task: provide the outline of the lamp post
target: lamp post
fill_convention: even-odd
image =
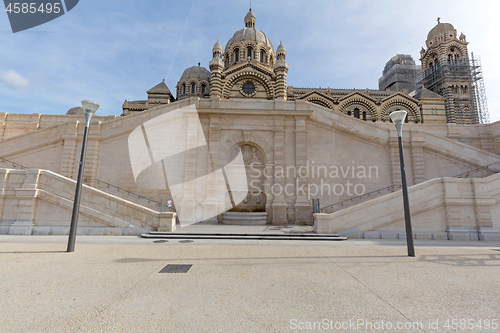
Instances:
[[[407,187],[404,160],[402,140],[402,127],[405,119],[407,115],[407,112],[403,110],[399,110],[392,112],[389,116],[395,125],[397,130],[399,150],[402,185],[403,199],[404,205],[404,209],[405,223],[407,244],[408,256],[412,257],[416,256],[415,255],[413,240],[413,236],[411,224],[411,220]]]
[[[82,144],[82,149],[80,161],[79,166],[78,175],[73,208],[67,250],[67,252],[73,252],[74,250],[78,219],[80,202],[82,185],[84,167],[85,163],[86,150],[87,142],[87,136],[91,118],[99,107],[99,104],[86,100],[80,101],[85,114],[85,126],[83,139]]]

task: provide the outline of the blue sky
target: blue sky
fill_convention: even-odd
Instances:
[[[6,13],[0,13],[0,112],[21,113],[64,114],[83,99],[92,99],[101,105],[98,115],[120,115],[123,100],[145,99],[147,90],[165,78],[168,86],[175,96],[175,86],[183,70],[200,62],[207,69],[213,45],[219,39],[223,47],[236,31],[244,27],[243,19],[248,10],[249,1],[197,0],[176,1],[154,0],[110,0],[106,1],[82,0],[73,10],[57,19],[26,31],[12,34]],[[257,19],[256,28],[265,32],[276,48],[281,40],[287,51],[287,60],[290,66],[287,84],[298,87],[365,88],[378,89],[378,80],[387,61],[397,53],[410,54],[418,62],[419,52],[439,15],[442,22],[452,23],[458,31],[467,35],[469,50],[481,58],[491,121],[500,121],[500,73],[498,36],[500,23],[496,16],[500,8],[498,1],[410,1],[396,0],[358,1],[296,0],[278,1],[252,0],[252,7]]]

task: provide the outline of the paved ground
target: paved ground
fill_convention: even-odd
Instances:
[[[121,236],[77,236],[75,253],[66,253],[67,236],[15,236],[1,235],[0,243],[0,332],[277,332],[300,331],[379,332],[496,332],[495,323],[500,325],[500,243],[468,242],[416,241],[416,258],[406,257],[405,240],[349,240],[340,242],[200,240],[189,243],[173,240],[159,244],[152,240]],[[193,265],[187,273],[158,273],[168,264],[186,264]],[[457,330],[453,330],[453,319],[458,319]],[[476,326],[460,329],[460,324]]]

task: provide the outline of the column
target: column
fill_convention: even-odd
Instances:
[[[94,186],[95,180],[97,177],[97,172],[99,159],[100,145],[100,121],[96,121],[95,123],[90,125],[88,139],[84,175],[82,178],[92,180],[85,183],[91,186]]]
[[[287,222],[286,210],[287,206],[284,196],[285,177],[276,177],[276,170],[279,168],[284,171],[284,136],[285,132],[284,125],[285,116],[274,116],[274,141],[274,183],[272,186],[271,191],[275,194],[272,206],[273,212],[272,224],[286,224]]]
[[[78,129],[78,125],[82,122],[78,121],[75,123],[70,123],[66,124],[65,132],[62,136],[63,144],[63,150],[62,157],[61,161],[60,174],[66,177],[73,179],[74,166],[78,163],[75,159],[76,155],[77,139]]]
[[[306,173],[304,178],[297,172],[296,189],[296,193],[297,195],[294,207],[295,211],[295,224],[305,224],[311,222],[311,216],[312,212],[310,204],[307,197],[307,191],[309,180]],[[297,171],[302,169],[301,167],[307,168],[307,145],[306,116],[295,116],[295,166]],[[301,188],[306,190],[303,192],[297,190]]]
[[[391,164],[391,183],[394,185],[401,185],[401,177],[400,162],[399,151],[398,138],[396,129],[391,128],[389,131],[390,136],[389,141],[390,160]]]
[[[220,129],[220,115],[209,115],[208,147],[207,168],[207,178],[206,197],[203,206],[203,217],[205,222],[217,222],[217,219],[219,203],[217,199],[217,177],[215,172],[218,168],[219,160],[218,151],[219,153]]]
[[[420,129],[411,129],[411,153],[413,173],[413,177],[414,185],[426,181],[425,169],[425,165],[423,149],[425,145],[425,140]]]
[[[183,192],[181,201],[179,205],[180,207],[180,215],[182,218],[181,222],[188,223],[195,223],[195,214],[196,202],[194,196],[194,191],[196,172],[196,149],[188,149],[185,154],[184,177]],[[186,131],[186,147],[195,147],[198,139],[198,126],[199,120],[197,110],[185,112],[187,118]]]

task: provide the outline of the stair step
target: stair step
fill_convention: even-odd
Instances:
[[[341,237],[335,234],[268,234],[264,233],[258,234],[243,234],[215,233],[211,234],[203,233],[180,233],[158,232],[153,231],[148,234],[142,234],[140,237],[152,239],[215,239],[256,240],[260,239],[271,240],[297,240],[320,241],[337,241],[346,240],[348,237]]]
[[[272,232],[266,233],[237,233],[225,232],[203,233],[191,232],[187,233],[177,232],[170,232],[150,231],[149,234],[156,235],[204,235],[227,236],[259,236],[263,235],[270,236],[277,236],[300,237],[339,237],[339,234],[327,234],[305,233],[270,233]]]

